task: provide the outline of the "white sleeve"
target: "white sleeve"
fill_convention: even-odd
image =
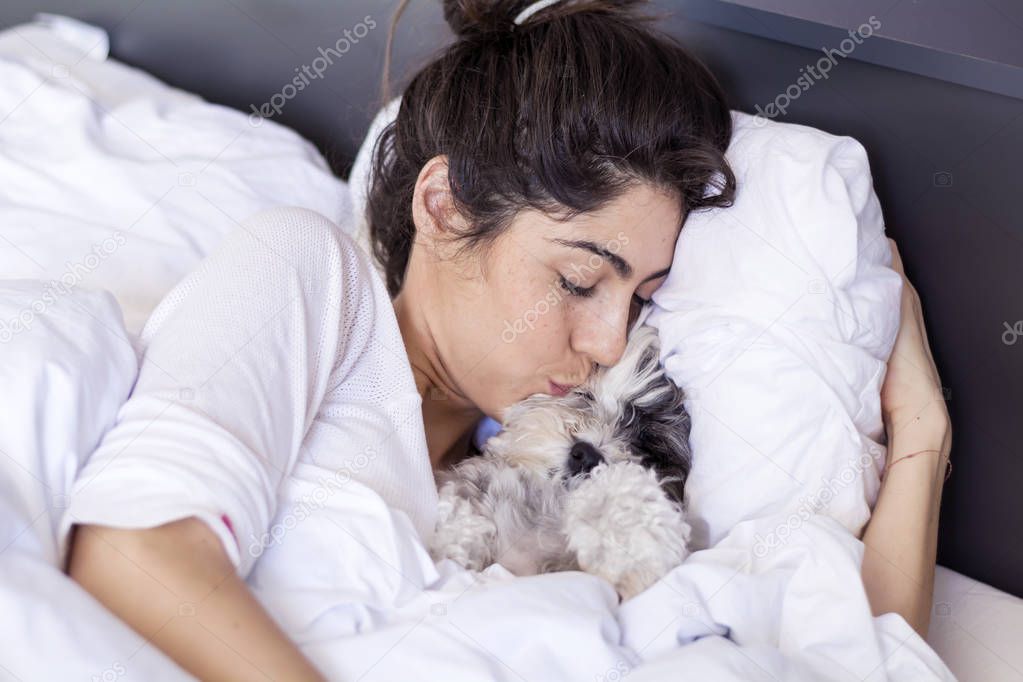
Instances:
[[[322,215],[303,209],[283,208],[263,211],[239,226],[191,273],[172,290],[154,311],[141,334],[142,361],[134,391],[118,413],[117,423],[108,431],[77,477],[62,524],[65,533],[73,523],[93,523],[119,527],[148,527],[197,515],[216,532],[240,574],[247,576],[255,557],[240,550],[245,538],[258,537],[269,525],[276,508],[278,490],[295,463],[305,435],[327,391],[344,378],[369,341],[368,325],[353,323],[374,313],[352,239]]]

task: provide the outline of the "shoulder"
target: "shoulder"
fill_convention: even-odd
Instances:
[[[386,292],[386,286],[370,255],[354,236],[354,218],[350,215],[345,215],[348,224],[338,224],[321,214],[309,209],[291,206],[281,206],[263,210],[252,215],[242,223],[235,234],[246,243],[241,248],[262,251],[264,258],[271,260],[269,267],[291,266],[302,288],[323,293],[327,304],[336,304],[339,299],[346,302],[347,307],[362,306],[361,314],[367,314],[366,306],[374,308],[384,304],[390,307],[390,299]]]
[[[301,326],[323,339],[326,328],[334,327],[329,335],[346,337],[363,329],[369,333],[383,306],[391,307],[385,284],[370,262],[369,256],[343,227],[317,212],[300,207],[280,206],[259,211],[239,223],[196,268],[170,291],[147,321],[142,337],[148,340],[170,317],[187,312],[197,319],[206,319],[223,307],[221,318],[236,320],[247,315],[265,321]]]
[[[374,265],[370,256],[351,233],[352,224],[341,225],[314,211],[301,207],[283,206],[264,210],[249,217],[242,226],[247,237],[269,251],[274,261],[289,263],[294,269],[297,283],[304,292],[313,294],[320,306],[337,313],[339,329],[343,337],[371,335],[380,315],[393,314],[385,283]],[[351,224],[351,216],[346,216]]]
[[[326,262],[336,257],[358,262],[361,267],[368,265],[368,255],[357,243],[347,226],[336,223],[320,213],[306,208],[294,206],[279,206],[262,210],[248,217],[234,234],[245,240],[257,242],[258,246],[268,249],[295,267],[303,268]]]

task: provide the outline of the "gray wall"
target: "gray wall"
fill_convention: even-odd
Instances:
[[[289,101],[273,119],[297,129],[324,151],[338,175],[346,176],[373,114],[379,107],[379,94],[389,22],[396,3],[373,0],[304,0],[297,2],[256,0],[89,0],[5,0],[0,7],[0,28],[30,20],[37,11],[69,15],[106,28],[112,37],[112,53],[118,59],[151,72],[168,83],[200,94],[212,101],[245,110],[264,103],[297,75],[295,69],[310,65],[320,55],[318,48],[329,49],[368,16],[376,25],[296,97]],[[452,39],[440,11],[440,2],[417,0],[405,11],[395,36],[393,56],[397,75]]]

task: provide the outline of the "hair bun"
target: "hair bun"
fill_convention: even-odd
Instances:
[[[443,0],[443,8],[444,18],[458,38],[480,35],[514,31],[515,26],[514,19],[524,10],[535,2],[533,0]],[[529,17],[525,24],[533,23],[539,17],[565,16],[583,11],[600,10],[613,13],[646,2],[646,0],[560,0]]]
[[[531,0],[443,0],[443,11],[445,20],[457,36],[462,38],[474,35],[511,31],[514,26],[513,20],[517,12],[529,4]]]

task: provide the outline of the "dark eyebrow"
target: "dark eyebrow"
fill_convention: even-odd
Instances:
[[[626,279],[632,276],[633,270],[632,266],[618,255],[611,252],[588,240],[569,240],[558,238],[553,238],[552,241],[567,246],[586,250],[608,260],[612,265],[618,275],[622,279]]]
[[[670,271],[670,268],[666,268],[656,272],[644,279],[641,283],[644,283],[660,277],[668,275]]]
[[[601,247],[592,241],[586,240],[569,240],[558,238],[554,238],[550,240],[568,247],[583,249],[608,260],[611,264],[618,275],[622,279],[627,279],[632,276],[633,268],[629,263],[619,256]],[[669,273],[670,268],[665,268],[648,276],[641,283],[656,279]]]

